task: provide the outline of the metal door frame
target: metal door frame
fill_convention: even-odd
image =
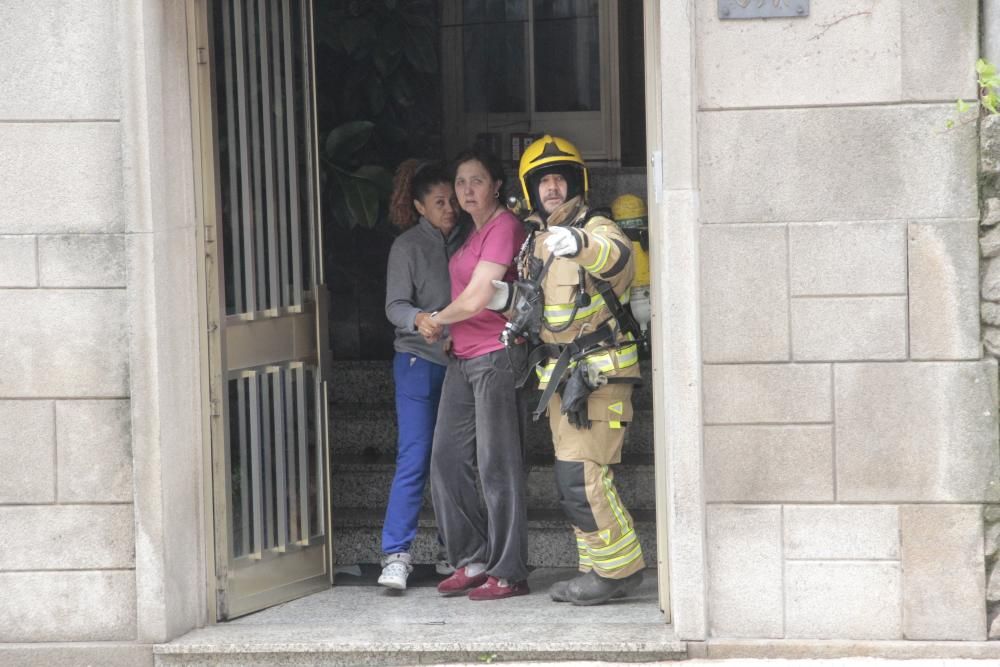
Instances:
[[[203,508],[208,622],[214,624],[226,610],[221,608],[220,597],[230,572],[228,557],[222,557],[218,544],[226,545],[228,553],[230,515],[227,505],[225,457],[212,454],[217,446],[227,447],[229,423],[226,417],[226,329],[233,333],[247,322],[225,314],[225,303],[222,288],[225,284],[224,265],[218,248],[220,212],[218,192],[219,166],[216,159],[216,131],[213,120],[215,96],[210,61],[212,56],[209,18],[212,0],[186,0],[188,59],[194,153],[201,158],[194,161],[196,226],[196,245],[203,262],[197,262],[201,318],[199,324],[202,343],[202,400],[209,408],[203,411]],[[318,169],[314,169],[312,186],[315,190],[316,224],[315,282],[319,283],[313,294],[303,288],[303,293],[316,303],[315,327],[307,313],[298,318],[292,314],[275,322],[268,340],[282,342],[291,349],[315,339],[317,349],[316,362],[319,384],[316,398],[319,403],[318,426],[322,431],[323,466],[317,473],[322,483],[322,520],[326,536],[325,565],[327,582],[332,584],[334,560],[331,525],[328,386],[331,364],[327,346],[328,295],[323,282],[322,233]],[[315,66],[310,68],[311,86],[312,159],[318,163],[315,73]],[[276,604],[303,594],[309,586],[303,585],[302,590],[267,603]],[[309,34],[313,29],[313,3],[307,0]],[[293,555],[280,558],[283,567],[298,566]],[[227,615],[231,618],[248,612],[242,609]],[[251,345],[244,356],[257,352]],[[261,363],[266,364],[266,353],[261,356]]]

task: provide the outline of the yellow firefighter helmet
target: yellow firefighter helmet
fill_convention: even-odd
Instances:
[[[589,188],[587,168],[581,154],[574,144],[563,138],[545,135],[527,146],[521,156],[518,173],[525,199],[532,210],[543,211],[538,196],[538,186],[542,177],[551,173],[558,173],[566,179],[568,186],[567,199],[581,195],[585,200]]]
[[[633,194],[622,194],[611,203],[612,217],[631,241],[635,260],[635,277],[633,283],[633,287],[648,287],[650,283],[648,248],[648,220],[646,207],[644,201],[639,197]]]

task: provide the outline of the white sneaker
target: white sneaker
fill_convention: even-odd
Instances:
[[[408,576],[412,570],[411,557],[409,553],[403,552],[384,556],[382,560],[383,570],[378,580],[378,584],[397,590],[405,590]]]
[[[449,576],[455,572],[455,568],[449,563],[443,550],[439,550],[435,564],[435,570],[438,575],[445,576]]]

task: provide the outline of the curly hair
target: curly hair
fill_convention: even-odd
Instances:
[[[451,185],[453,180],[442,162],[408,159],[399,165],[394,175],[392,191],[389,202],[389,217],[393,224],[404,230],[415,224],[419,216],[413,204],[414,200],[422,200],[434,186],[441,184]]]

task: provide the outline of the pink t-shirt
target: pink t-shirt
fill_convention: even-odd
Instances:
[[[523,224],[511,213],[505,210],[479,230],[473,230],[464,244],[449,260],[452,301],[470,284],[476,266],[481,260],[509,266],[505,279],[510,282],[517,277],[511,264],[526,236]],[[467,320],[451,324],[450,330],[453,341],[453,354],[460,359],[474,358],[502,348],[499,338],[507,320],[498,313],[486,309]]]

